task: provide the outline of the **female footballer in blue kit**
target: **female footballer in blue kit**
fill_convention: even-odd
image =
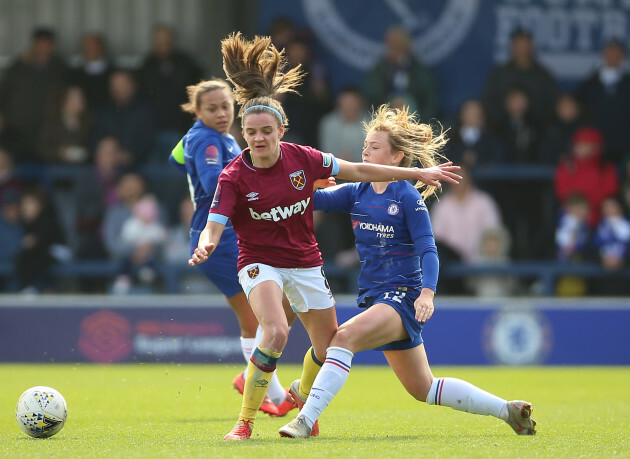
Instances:
[[[256,37],[250,42],[237,33],[222,41],[223,66],[229,81],[234,84],[236,101],[241,105],[242,129],[249,148],[222,170],[206,226],[189,261],[190,266],[213,260],[225,223],[231,221],[238,237],[239,256],[238,261],[239,279],[263,330],[262,340],[250,359],[240,413],[235,426],[224,438],[228,440],[248,440],[251,436],[258,408],[267,390],[268,377],[274,371],[286,344],[288,329],[281,302],[284,291],[298,315],[311,339],[312,347],[305,355],[302,376],[298,383],[301,393],[307,394],[324,357],[329,343],[337,328],[334,300],[324,276],[321,257],[314,234],[312,208],[314,181],[335,176],[354,181],[413,179],[436,185],[442,180],[458,183],[457,166],[447,163],[427,168],[399,168],[373,164],[351,163],[310,147],[281,141],[289,122],[282,106],[274,95],[295,91],[303,76],[299,67],[283,72],[284,55],[273,46],[269,37]]]
[[[183,111],[196,115],[197,120],[191,128],[174,149],[169,158],[169,162],[179,170],[187,174],[191,197],[195,207],[190,229],[191,251],[197,246],[200,234],[206,224],[209,208],[213,198],[219,175],[225,166],[242,152],[234,137],[229,132],[234,120],[234,100],[231,89],[226,81],[219,79],[211,79],[187,87],[189,102],[181,106]],[[229,222],[221,238],[221,244],[213,258],[213,263],[196,266],[225,296],[230,306],[235,312],[241,331],[241,345],[244,358],[248,361],[255,346],[258,322],[238,281],[237,264],[238,251],[235,233]],[[273,416],[283,416],[295,406],[275,374],[270,383],[268,394],[260,409]],[[246,375],[242,372],[233,380],[233,385],[242,394]],[[285,309],[290,323],[296,319],[285,298],[286,305]]]
[[[375,349],[382,350],[388,362],[404,387],[413,397],[430,405],[441,405],[476,414],[492,415],[505,421],[520,435],[534,435],[536,422],[530,417],[531,404],[523,401],[506,401],[459,379],[444,377],[435,379],[429,366],[421,333],[424,324],[433,314],[439,267],[437,251],[424,199],[435,193],[435,188],[427,187],[422,194],[408,182],[348,183],[315,192],[314,210],[350,212],[361,263],[357,304],[366,309],[339,327],[328,347],[325,362],[313,382],[310,394],[297,417],[278,431],[282,436],[307,438],[320,415],[347,380],[354,354],[360,350]],[[446,140],[443,133],[434,137],[431,126],[417,122],[407,109],[394,110],[382,105],[367,125],[363,161],[368,163],[408,167],[416,160],[423,165],[432,163]]]

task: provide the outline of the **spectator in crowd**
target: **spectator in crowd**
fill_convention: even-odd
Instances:
[[[369,106],[375,107],[388,102],[397,94],[407,93],[414,99],[420,119],[427,121],[434,117],[438,114],[438,93],[436,81],[431,71],[420,62],[412,53],[410,36],[407,30],[399,26],[392,26],[387,30],[384,38],[385,44],[385,55],[369,70],[363,83],[363,93]]]
[[[107,259],[107,252],[104,244],[102,228],[105,213],[118,202],[117,184],[126,164],[126,153],[121,149],[117,139],[113,137],[105,137],[98,143],[94,156],[94,167],[88,172],[81,175],[75,187],[76,218],[75,223],[77,238],[76,258],[81,259]]]
[[[621,200],[617,197],[609,197],[602,202],[601,211],[602,216],[594,234],[594,245],[598,252],[600,264],[610,273],[614,274],[628,266],[630,247],[630,221],[625,217]],[[620,296],[630,294],[630,286],[627,279],[616,275],[611,275],[594,281],[594,293],[601,295],[615,295]]]
[[[482,233],[480,244],[472,262],[475,266],[492,266],[499,267],[508,265],[510,261],[509,253],[511,240],[509,233],[505,227],[497,227],[495,228],[489,228]],[[470,276],[466,278],[466,283],[468,290],[478,297],[491,298],[512,296],[520,292],[520,284],[518,279],[514,276],[503,274],[479,274],[481,275]]]
[[[106,43],[102,35],[95,33],[88,33],[82,37],[80,45],[81,49],[81,56],[79,62],[71,70],[69,74],[69,83],[74,86],[79,86],[83,91],[90,111],[95,112],[109,100],[109,81],[111,74],[115,71],[115,66],[111,58],[108,53]]]
[[[473,182],[470,171],[463,167],[459,172],[462,177],[458,186],[448,186],[448,192],[431,207],[431,222],[436,241],[445,245],[457,253],[464,263],[472,263],[475,259],[483,234],[487,229],[501,227],[501,215],[497,203],[490,195],[478,189]]]
[[[0,203],[3,199],[4,195],[9,193],[13,196],[19,195],[19,193],[21,186],[20,180],[16,177],[14,167],[13,160],[7,149],[0,147]]]
[[[592,73],[577,89],[577,96],[587,111],[592,125],[600,130],[603,135],[606,158],[618,165],[628,150],[630,143],[630,93],[630,76],[624,68],[626,53],[624,44],[620,40],[614,39],[606,43],[602,51],[602,66]]]
[[[559,96],[555,105],[554,117],[541,142],[541,146],[539,150],[539,158],[538,163],[556,166],[559,162],[567,159],[571,150],[571,139],[573,135],[577,130],[585,125],[585,121],[582,107],[573,93],[569,92],[563,92]]]
[[[511,33],[511,54],[508,61],[492,68],[486,80],[483,98],[490,125],[494,128],[504,119],[508,116],[505,103],[508,92],[516,87],[522,88],[529,95],[531,112],[532,116],[544,125],[550,120],[558,91],[558,86],[554,77],[536,58],[534,50],[534,43],[531,33],[527,30],[520,28]]]
[[[565,262],[575,262],[584,261],[588,256],[588,248],[590,240],[590,227],[589,223],[590,205],[588,199],[582,194],[576,192],[569,195],[564,202],[558,222],[556,230],[556,242],[558,250],[558,260]]]
[[[286,49],[289,43],[293,41],[296,35],[296,29],[294,24],[289,18],[283,17],[278,17],[273,19],[269,27],[269,35],[274,46],[279,50]]]
[[[148,160],[154,144],[155,128],[153,115],[151,107],[138,95],[136,83],[130,71],[118,70],[112,73],[109,82],[109,90],[111,101],[102,106],[97,114],[92,135],[92,149],[103,137],[113,136],[119,139],[122,147],[130,153],[132,159],[130,164],[137,166]]]
[[[556,197],[561,205],[573,193],[580,193],[588,200],[590,207],[588,222],[591,228],[595,227],[599,219],[599,212],[602,201],[608,197],[618,194],[620,188],[618,175],[614,165],[602,157],[603,137],[599,130],[589,127],[579,129],[573,136],[571,156],[565,161],[560,162],[555,170],[554,184]]]
[[[162,261],[171,266],[170,271],[177,270],[178,290],[181,293],[196,294],[205,294],[209,292],[220,293],[212,283],[208,283],[206,278],[193,269],[181,262],[190,256],[190,223],[192,219],[194,211],[194,205],[189,195],[181,199],[179,206],[179,213],[177,222],[169,227],[168,226],[166,240],[162,254]]]
[[[531,100],[529,95],[524,88],[514,87],[507,91],[505,98],[505,117],[496,125],[496,131],[499,138],[506,150],[505,159],[507,163],[516,164],[535,164],[538,158],[538,147],[540,139],[541,128],[537,123],[531,108]]]
[[[364,138],[364,123],[369,117],[365,109],[364,100],[359,90],[354,87],[345,87],[337,97],[335,110],[324,116],[320,121],[319,134],[319,148],[326,152],[335,152],[336,157],[349,161],[361,162]]]
[[[190,121],[190,116],[180,110],[180,105],[187,101],[186,90],[187,85],[195,84],[201,80],[203,75],[202,70],[192,57],[175,47],[175,38],[172,30],[168,25],[161,24],[154,27],[152,33],[152,48],[150,52],[145,58],[138,72],[139,87],[143,96],[152,105],[158,136],[158,148],[163,144],[162,153],[170,152],[172,145],[176,144],[189,127]],[[163,155],[155,156],[161,158]]]
[[[297,37],[288,43],[285,50],[288,68],[295,68],[299,66],[306,72],[303,81],[301,95],[294,93],[278,94],[278,98],[282,103],[288,118],[291,122],[291,128],[287,133],[285,140],[298,143],[316,144],[318,140],[318,128],[321,117],[331,110],[330,94],[325,67],[314,57],[310,41],[303,37]]]
[[[0,245],[0,263],[12,263],[20,248],[22,243],[22,228],[19,209],[20,193],[17,189],[11,189],[4,192],[0,195],[0,241],[3,241]]]
[[[602,263],[605,268],[612,271],[619,269],[624,266],[630,246],[630,222],[624,215],[623,208],[620,201],[617,197],[609,197],[602,202],[601,209],[602,218],[597,226],[594,237],[595,246],[598,248]]]
[[[106,250],[110,259],[120,260],[128,254],[128,250],[123,246],[121,238],[122,228],[125,222],[131,217],[133,207],[147,192],[147,186],[145,178],[139,174],[134,172],[128,172],[121,175],[116,186],[116,196],[117,202],[105,211],[102,230]]]
[[[462,104],[454,127],[451,133],[444,155],[455,163],[471,168],[477,166],[491,165],[503,162],[503,147],[496,135],[487,128],[484,109],[480,101],[475,99],[469,99]]]
[[[124,294],[129,292],[132,286],[140,284],[153,293],[159,279],[157,265],[167,234],[166,226],[160,220],[160,207],[154,195],[146,194],[133,205],[130,217],[123,224],[120,235],[120,240],[123,249],[126,253],[122,260],[120,271],[112,287],[113,292],[117,294]]]
[[[36,293],[52,289],[53,285],[49,270],[52,265],[59,261],[67,261],[69,257],[69,251],[65,245],[64,236],[58,221],[56,209],[44,190],[39,187],[23,192],[19,204],[19,212],[23,233],[18,253],[15,258],[15,265],[20,289],[26,293]]]
[[[40,143],[41,157],[48,163],[78,164],[87,162],[90,158],[88,152],[89,141],[92,125],[92,115],[88,110],[83,90],[78,86],[61,87],[50,103],[47,116],[44,121]]]
[[[51,29],[39,27],[33,31],[31,44],[28,50],[6,69],[0,83],[0,123],[6,131],[4,135],[12,142],[8,145],[16,154],[14,159],[18,162],[35,162],[43,160],[38,151],[39,141],[44,120],[46,103],[54,89],[63,83],[67,70],[64,61],[55,54],[55,34]]]
[[[589,260],[592,255],[590,248],[591,231],[588,220],[590,205],[585,196],[579,193],[573,193],[566,198],[563,204],[555,233],[555,239],[557,250],[557,259],[562,262],[571,263],[578,263]],[[589,290],[585,278],[564,275],[557,280],[556,291],[557,296],[583,296]]]

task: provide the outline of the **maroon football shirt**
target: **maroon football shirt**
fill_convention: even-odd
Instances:
[[[239,251],[238,270],[251,263],[261,263],[280,268],[296,268],[322,266],[322,259],[314,236],[313,217],[313,184],[315,180],[329,177],[339,169],[333,156],[310,147],[280,141],[280,158],[271,168],[256,168],[246,158],[247,148],[221,172],[210,213],[229,218],[237,234]]]

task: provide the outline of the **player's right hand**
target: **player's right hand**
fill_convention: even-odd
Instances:
[[[189,266],[194,266],[202,263],[206,261],[214,250],[215,248],[215,243],[209,243],[207,244],[198,246],[194,251],[191,257],[188,261]]]

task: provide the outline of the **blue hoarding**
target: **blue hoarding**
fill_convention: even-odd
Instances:
[[[238,324],[233,313],[219,296],[197,297],[188,296],[130,297],[53,296],[28,299],[17,296],[2,296],[0,303],[0,362],[97,362],[104,363],[141,361],[212,362],[241,362],[243,358],[241,353]],[[512,299],[489,301],[441,298],[436,301],[436,312],[422,332],[431,364],[466,365],[531,365],[626,365],[630,363],[630,302],[623,300],[516,300]],[[293,328],[281,361],[299,363],[309,345],[308,337],[298,321]],[[360,312],[355,306],[351,297],[339,297],[337,310],[340,323]],[[356,354],[355,363],[380,364],[386,362],[380,352],[367,351]]]

